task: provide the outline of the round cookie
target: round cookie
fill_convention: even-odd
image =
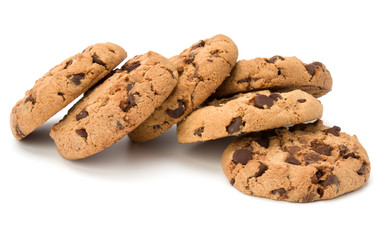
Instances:
[[[67,105],[110,72],[125,59],[127,55],[124,49],[117,45],[112,43],[100,43],[87,47],[83,52],[69,58],[53,68],[41,78],[36,81],[34,87],[26,92],[25,97],[17,102],[11,111],[10,122],[12,132],[16,139],[20,140],[29,134],[34,130]]]
[[[153,139],[169,129],[172,125],[181,121],[191,112],[204,102],[217,88],[230,73],[236,62],[238,51],[234,42],[229,38],[223,35],[217,35],[208,39],[202,40],[183,51],[180,55],[172,57],[170,61],[175,64],[179,73],[179,80],[175,89],[166,101],[144,122],[139,127],[129,134],[132,141],[137,142],[144,142]]]
[[[150,115],[169,95],[177,84],[178,74],[174,65],[161,55],[154,52],[149,52],[146,54],[138,56],[131,59],[119,70],[101,84],[89,92],[77,103],[71,108],[66,116],[59,123],[54,125],[51,130],[50,135],[54,140],[57,146],[58,151],[64,158],[71,159],[78,159],[87,157],[100,151],[118,141],[134,129]]]
[[[216,91],[214,97],[219,98],[243,92],[247,92],[256,90],[269,89],[275,91],[287,91],[295,89],[301,89],[317,97],[324,95],[332,90],[332,78],[329,72],[323,64],[319,62],[314,62],[310,64],[305,64],[295,57],[287,57],[275,56],[271,58],[257,58],[250,60],[242,60],[238,61],[231,74]]]
[[[222,166],[225,174],[232,185],[242,192],[250,195],[293,202],[308,202],[333,198],[362,187],[368,180],[370,172],[370,164],[367,153],[358,140],[356,136],[351,136],[340,131],[340,127],[327,127],[319,120],[314,123],[306,124],[300,124],[288,129],[284,128],[255,133],[239,137],[227,147],[222,156]]]
[[[210,140],[245,133],[258,131],[280,127],[287,125],[300,123],[317,119],[322,116],[323,108],[321,102],[309,94],[300,90],[296,90],[289,92],[278,93],[266,90],[239,94],[227,99],[215,100],[191,113],[186,119],[178,124],[177,129],[177,137],[179,143],[187,143]]]

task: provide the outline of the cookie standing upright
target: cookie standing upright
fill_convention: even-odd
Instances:
[[[81,53],[67,59],[53,68],[41,78],[36,81],[34,87],[26,92],[25,97],[16,103],[12,110],[10,118],[11,130],[16,139],[20,140],[29,134],[34,130],[67,105],[110,72],[125,59],[127,55],[124,49],[117,45],[112,43],[99,43],[88,47]]]
[[[222,166],[225,174],[232,185],[243,193],[255,196],[294,202],[309,202],[319,200],[330,199],[360,188],[367,182],[370,174],[370,164],[368,156],[365,150],[358,140],[356,136],[351,136],[341,131],[340,127],[335,126],[331,127],[324,126],[320,120],[313,123],[296,125],[289,129],[283,128],[246,135],[237,139],[228,146],[222,156]]]
[[[332,90],[332,78],[330,73],[325,66],[325,65],[319,62],[314,62],[309,64],[305,64],[295,57],[287,57],[275,56],[271,58],[257,58],[249,60],[242,60],[238,61],[231,74],[217,90],[214,96],[218,98],[244,92],[267,89],[272,89],[275,91],[287,91],[295,89],[301,89],[317,97],[324,95]]]
[[[87,157],[100,151],[110,146],[125,136],[134,129],[152,113],[169,95],[176,85],[178,76],[175,66],[162,56],[154,52],[149,52],[146,54],[138,56],[131,59],[122,67],[122,71],[117,71],[110,77],[101,84],[89,92],[77,103],[71,108],[66,116],[57,124],[53,126],[50,135],[55,141],[58,151],[64,158],[71,159],[78,159]]]
[[[228,136],[238,135],[244,133],[253,132],[280,127],[287,125],[300,123],[317,119],[322,116],[323,108],[320,101],[304,91],[298,90],[280,93],[265,90],[235,95],[236,96],[226,99],[215,100],[191,113],[186,119],[178,124],[177,129],[178,143],[188,143],[216,139]]]
[[[236,62],[238,54],[237,48],[234,42],[229,38],[223,35],[216,35],[214,37],[200,41],[185,50],[179,55],[173,57],[169,60],[175,64],[179,73],[179,80],[175,89],[166,101],[145,121],[136,129],[128,135],[135,142],[145,142],[158,136],[167,130],[174,124],[182,120],[207,99],[230,73]]]

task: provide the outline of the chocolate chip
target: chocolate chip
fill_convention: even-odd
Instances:
[[[286,162],[290,164],[297,165],[301,165],[300,161],[296,159],[296,158],[292,156],[288,156],[285,161]]]
[[[324,192],[324,191],[320,186],[317,190],[318,195],[319,193],[320,198],[323,196]]]
[[[60,92],[59,92],[56,94],[60,96],[64,99],[62,100],[65,101],[65,98],[64,93]]]
[[[288,146],[283,149],[283,150],[291,154],[292,155],[294,155],[302,149],[298,146]]]
[[[194,53],[190,53],[187,57],[185,61],[188,65],[189,64],[193,63],[194,60],[197,53],[198,52]]]
[[[76,115],[76,120],[78,121],[82,119],[87,117],[89,115],[87,111],[84,109],[80,112],[80,113]]]
[[[368,165],[364,162],[361,167],[357,172],[358,175],[363,175],[366,171],[366,165]]]
[[[73,62],[72,58],[71,60],[67,62],[64,68],[65,69],[67,69]]]
[[[235,179],[233,177],[230,181],[230,184],[233,185],[234,185],[235,181]]]
[[[302,202],[309,202],[313,201],[316,196],[316,194],[312,192],[310,193],[301,199]]]
[[[128,95],[130,91],[131,91],[135,84],[135,82],[130,82],[132,83],[128,83],[126,89]]]
[[[277,93],[271,93],[269,96],[269,98],[271,98],[275,101],[277,101],[279,99],[283,99],[281,95]]]
[[[116,123],[116,126],[120,129],[124,129],[124,127],[118,120]]]
[[[358,156],[353,152],[351,153],[346,154],[342,157],[345,159],[348,159],[349,157],[357,159],[361,158]]]
[[[278,60],[279,59],[283,61],[284,60],[286,59],[280,56],[276,55],[277,56],[273,56],[272,58],[267,59],[267,62],[270,63],[275,63],[277,59]]]
[[[265,108],[270,108],[273,104],[273,99],[265,95],[259,94],[255,96],[254,101],[254,105],[259,108],[263,110],[265,105]]]
[[[203,132],[204,132],[204,127],[202,127],[200,128],[196,130],[195,129],[194,135],[201,137]]]
[[[341,135],[339,134],[341,130],[341,128],[337,126],[333,126],[332,128],[329,128],[322,131],[325,132],[327,134],[329,133],[335,135],[333,136],[337,136]]]
[[[133,62],[127,65],[126,63],[122,68],[122,70],[125,70],[129,72],[133,71],[135,69],[141,65],[139,61],[134,61],[136,62]]]
[[[323,160],[319,154],[315,152],[311,151],[307,153],[304,157],[305,162],[308,164],[309,164]]]
[[[256,138],[255,141],[261,146],[265,148],[268,148],[269,146],[269,138],[267,137],[261,136],[260,138]]]
[[[237,81],[237,84],[248,82],[248,83],[252,81],[256,81],[260,79],[261,78],[253,78],[250,77]]]
[[[93,61],[91,62],[94,63],[95,63],[105,67],[105,63],[102,61],[101,60],[97,54],[95,52],[92,56]]]
[[[278,189],[273,190],[270,192],[274,195],[279,194],[279,195],[283,195],[287,192],[284,188],[280,188]]]
[[[280,75],[281,75],[281,69],[278,69],[278,70],[277,74]]]
[[[240,127],[242,124],[242,118],[240,117],[235,117],[237,118],[233,118],[231,122],[226,128],[227,132],[231,134],[235,133],[240,131]]]
[[[160,129],[161,127],[161,125],[154,125],[151,127],[155,130],[156,129]]]
[[[88,135],[85,129],[77,129],[75,132],[80,136],[84,138],[87,138]]]
[[[259,160],[259,168],[257,172],[255,173],[254,177],[258,177],[264,174],[267,169],[268,171],[268,167],[261,162]]]
[[[318,153],[324,155],[329,156],[331,155],[332,147],[328,145],[324,144],[325,145],[321,145],[314,148],[313,150]]]
[[[324,187],[326,187],[330,185],[334,185],[332,184],[339,186],[339,181],[336,175],[332,174],[328,175],[324,181],[319,181],[319,184]]]
[[[349,150],[347,146],[343,145],[339,145],[338,147],[339,151],[339,155],[342,157],[346,155]]]
[[[173,71],[169,70],[168,71],[171,75],[174,80],[175,77],[173,73]]]
[[[315,176],[317,180],[317,181],[324,175],[323,171],[319,169],[315,174]]]
[[[205,46],[205,42],[202,40],[200,40],[197,44],[193,46],[192,50],[194,50],[200,47],[204,47]]]
[[[233,154],[233,159],[232,161],[236,164],[240,163],[240,164],[244,165],[248,163],[248,161],[252,159],[252,152],[248,150],[243,148],[244,149],[237,149]]]
[[[140,95],[137,93],[129,93],[127,99],[125,101],[121,101],[120,103],[120,107],[124,112],[128,112],[128,110],[137,105],[136,102],[135,95]]]
[[[309,73],[312,77],[315,72],[316,67],[318,68],[323,66],[323,64],[319,62],[314,62],[310,64],[306,64],[305,67],[308,73]]]
[[[35,103],[36,103],[34,98],[32,96],[29,96],[25,99],[24,103],[31,102],[33,106]]]
[[[85,78],[85,74],[83,73],[79,73],[79,74],[70,75],[70,76],[66,78],[69,78],[75,85],[79,85],[81,84],[81,80]]]
[[[180,100],[176,101],[178,102],[178,107],[176,109],[170,110],[172,109],[167,109],[166,111],[169,116],[176,119],[177,118],[181,117],[184,113],[185,109],[185,107],[184,103]]]
[[[297,101],[300,103],[302,103],[306,102],[306,99],[298,99]]]

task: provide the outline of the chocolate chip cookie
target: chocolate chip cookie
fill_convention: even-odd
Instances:
[[[179,80],[175,89],[166,101],[144,122],[139,127],[129,134],[132,141],[137,142],[145,142],[158,136],[167,130],[174,124],[182,120],[191,112],[204,102],[217,88],[230,73],[236,62],[238,54],[237,48],[234,42],[229,38],[223,35],[216,35],[214,37],[200,41],[185,50],[179,55],[173,57],[169,60],[175,64],[179,73]]]
[[[323,108],[321,102],[306,92],[299,90],[280,93],[265,90],[236,95],[230,98],[215,100],[191,113],[186,119],[178,124],[177,131],[178,143],[187,143],[210,140],[245,133],[258,131],[280,127],[287,125],[300,123],[317,119],[322,116]]]
[[[110,72],[125,59],[127,55],[124,49],[117,45],[112,43],[99,43],[88,47],[81,53],[67,59],[53,68],[41,78],[36,81],[34,87],[26,92],[25,97],[16,103],[12,110],[10,118],[10,123],[12,132],[16,139],[20,140],[29,134],[34,130],[67,105]]]
[[[89,156],[98,152],[118,141],[134,129],[150,115],[171,93],[177,83],[178,74],[175,66],[162,56],[154,52],[149,52],[146,54],[138,56],[131,59],[119,70],[101,84],[89,92],[77,103],[71,108],[66,116],[57,124],[53,126],[50,135],[54,140],[57,146],[58,151],[64,158],[71,159],[79,159]]]
[[[340,131],[340,127],[336,126],[330,127],[324,126],[320,120],[313,123],[296,125],[288,129],[283,128],[250,134],[237,139],[229,145],[222,155],[222,166],[225,174],[232,185],[242,192],[250,195],[293,202],[309,202],[319,200],[330,199],[360,188],[367,182],[370,174],[370,164],[367,153],[358,140],[356,136],[351,136]]]
[[[214,96],[218,98],[227,96],[242,92],[247,92],[256,90],[269,89],[275,91],[287,91],[295,89],[301,89],[317,97],[324,95],[332,90],[332,78],[325,65],[319,62],[314,62],[309,64],[305,64],[295,57],[287,57],[275,56],[271,58],[257,58],[250,60],[242,60],[238,61],[231,74],[217,90]]]

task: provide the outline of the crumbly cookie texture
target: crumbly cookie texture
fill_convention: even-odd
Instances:
[[[177,137],[179,143],[187,143],[210,140],[230,136],[280,127],[287,125],[300,123],[317,119],[322,116],[323,108],[321,102],[308,93],[298,90],[280,93],[265,90],[236,95],[230,98],[217,100],[213,101],[191,113],[186,119],[178,124],[177,129]]]
[[[53,68],[41,78],[36,81],[34,87],[26,92],[25,97],[17,102],[11,111],[10,122],[12,132],[16,139],[20,140],[26,136],[75,99],[110,72],[128,56],[124,49],[117,45],[112,43],[99,43],[88,47],[83,52],[69,58]]]
[[[231,39],[223,35],[216,35],[214,37],[200,41],[185,50],[179,55],[173,57],[169,60],[175,64],[179,73],[179,80],[175,89],[166,101],[144,122],[139,127],[129,134],[132,141],[137,142],[145,142],[158,136],[167,130],[174,124],[182,120],[191,112],[204,102],[217,88],[227,76],[228,77],[237,60],[238,52],[236,45]]]
[[[288,129],[283,128],[246,135],[237,139],[229,145],[222,155],[222,166],[225,174],[232,185],[242,192],[250,195],[293,202],[308,202],[333,198],[362,187],[368,180],[370,173],[370,164],[368,156],[365,150],[359,142],[356,136],[351,136],[340,131],[340,127],[335,126],[329,127],[323,125],[321,120],[314,123],[296,125]]]
[[[319,62],[314,62],[309,64],[305,64],[295,57],[287,57],[275,56],[271,58],[257,58],[250,60],[242,60],[238,61],[230,76],[229,76],[217,90],[213,97],[220,98],[238,93],[266,89],[277,91],[287,91],[295,89],[301,89],[311,94],[316,97],[322,96],[332,90],[332,78],[330,73],[325,66],[325,65]]]
[[[89,92],[77,103],[71,108],[66,116],[57,124],[52,127],[50,135],[54,140],[57,146],[58,151],[64,158],[71,159],[78,159],[87,157],[100,151],[118,141],[134,129],[150,115],[169,95],[177,84],[178,73],[174,65],[161,55],[154,52],[149,52],[146,54],[138,56],[131,59],[119,70],[101,84]]]

